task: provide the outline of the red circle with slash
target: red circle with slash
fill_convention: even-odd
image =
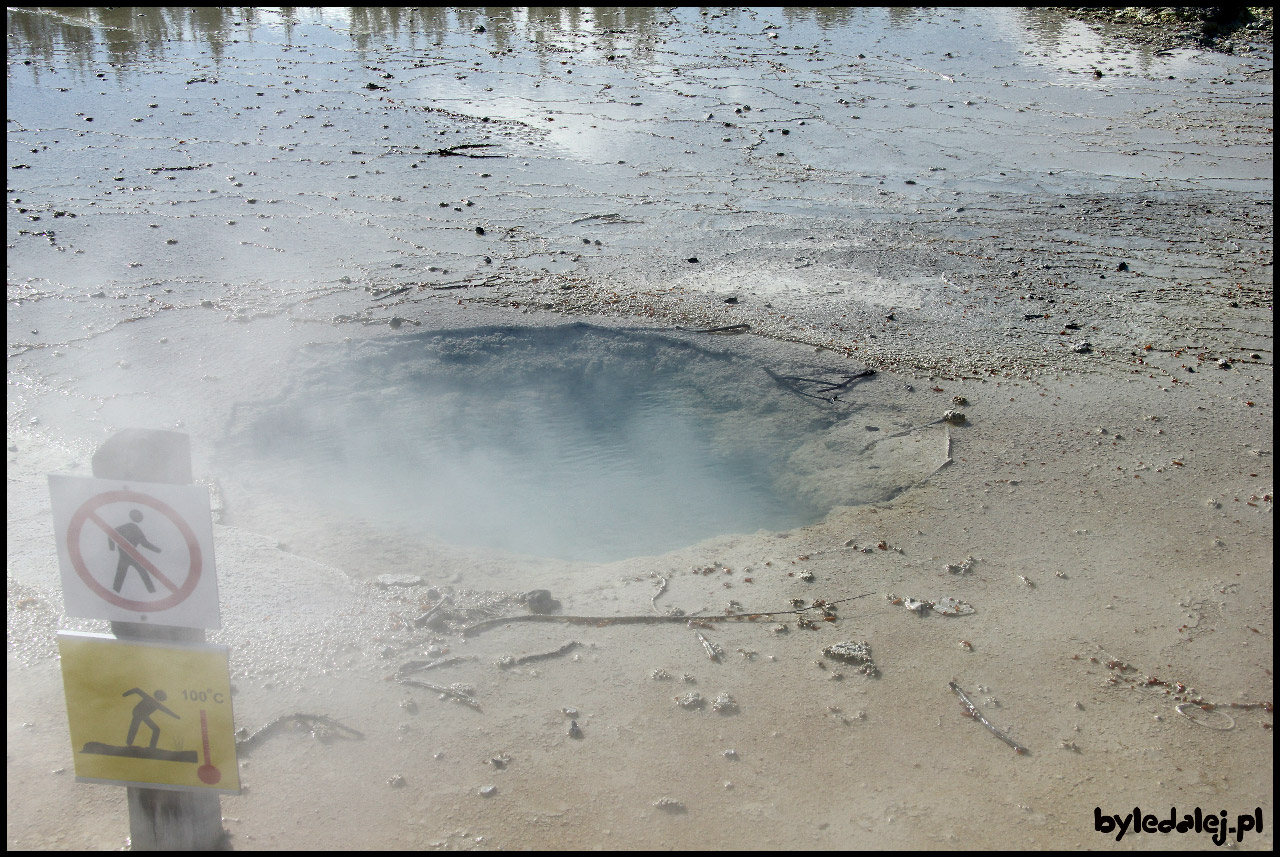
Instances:
[[[142,613],[161,611],[178,605],[192,593],[200,580],[203,563],[198,539],[188,523],[169,505],[151,496],[133,491],[121,490],[102,493],[89,499],[79,507],[70,520],[67,533],[67,547],[72,565],[78,576],[98,595],[111,604]],[[118,535],[112,527],[97,514],[99,508],[111,503],[127,503],[145,505],[160,512],[179,530],[187,545],[190,561],[185,580],[177,584],[158,569],[132,545]],[[89,571],[81,551],[80,542],[81,532],[87,520],[93,522],[113,541],[119,550],[125,551],[170,593],[154,601],[143,601],[126,598],[100,584]]]

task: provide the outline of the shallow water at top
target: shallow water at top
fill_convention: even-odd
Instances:
[[[571,231],[555,211],[593,212],[647,204],[690,210],[771,211],[769,200],[802,197],[812,213],[835,213],[852,205],[942,201],[970,191],[1073,192],[1160,180],[1165,187],[1228,187],[1259,176],[1258,147],[1229,142],[1199,158],[1180,129],[1193,122],[1174,99],[1191,82],[1238,102],[1269,97],[1269,83],[1250,76],[1267,61],[1126,47],[1051,12],[1019,10],[775,9],[702,13],[695,9],[473,10],[365,8],[242,12],[180,9],[10,10],[8,98],[10,149],[32,145],[29,197],[66,193],[123,212],[179,205],[191,213],[270,195],[324,244],[354,217],[369,218],[380,238],[425,213],[440,221],[464,198],[486,206],[483,216],[560,237]],[[435,148],[484,142],[498,159],[429,158]],[[144,169],[196,165],[199,176],[172,172],[134,177]],[[442,243],[426,239],[416,246],[439,251]],[[320,246],[306,246],[308,254],[333,257]]]

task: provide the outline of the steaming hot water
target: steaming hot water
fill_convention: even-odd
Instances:
[[[805,397],[745,358],[659,335],[575,325],[551,328],[492,328],[424,333],[340,346],[276,399],[241,406],[225,449],[226,463],[256,494],[269,493],[287,503],[321,509],[333,520],[351,519],[459,545],[495,548],[519,554],[599,562],[664,552],[726,533],[792,528],[819,520],[833,504],[883,499],[883,485],[858,486],[844,471],[856,459],[876,470],[870,451],[853,449],[838,435],[852,404]],[[859,423],[855,443],[862,448],[878,437]]]

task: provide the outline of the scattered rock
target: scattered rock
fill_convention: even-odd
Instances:
[[[726,693],[720,693],[712,703],[712,710],[721,714],[734,714],[739,712],[739,706],[730,694]]]
[[[934,611],[946,617],[953,617],[973,614],[977,611],[968,603],[948,596],[930,600],[898,597],[890,592],[886,597],[891,604],[902,606],[924,618]]]
[[[950,597],[942,597],[933,602],[931,609],[944,616],[956,616],[969,615],[976,612],[974,608],[966,602]]]
[[[861,673],[870,677],[878,676],[878,670],[872,661],[868,641],[847,641],[833,644],[821,650],[823,655],[855,665]]]
[[[544,589],[536,589],[524,594],[524,604],[531,613],[540,614],[547,614],[555,612],[561,608],[561,602],[553,598],[550,592]]]
[[[914,612],[923,617],[927,615],[933,604],[928,601],[908,597],[901,600],[902,605],[906,607],[909,611]]]
[[[688,710],[694,710],[702,708],[705,702],[702,696],[696,691],[691,691],[681,696],[676,698],[676,702],[679,706]]]

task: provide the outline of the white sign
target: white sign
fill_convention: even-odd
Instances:
[[[211,514],[208,490],[204,485],[180,485],[109,480],[52,474],[48,477],[66,613],[76,617],[211,629],[221,628],[214,561]]]

